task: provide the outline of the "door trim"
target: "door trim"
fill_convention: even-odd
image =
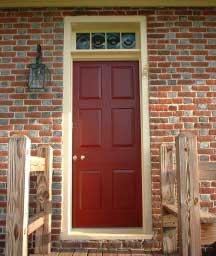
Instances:
[[[140,100],[141,137],[142,173],[142,205],[143,209],[142,213],[143,219],[143,226],[137,236],[142,235],[142,238],[151,239],[152,237],[152,215],[151,182],[151,169],[150,146],[149,104],[148,73],[147,48],[146,17],[140,16],[78,16],[74,17],[64,17],[64,81],[63,104],[63,154],[64,158],[63,163],[63,185],[62,226],[61,239],[77,239],[77,235],[80,240],[80,233],[84,237],[86,237],[83,229],[78,230],[73,228],[71,223],[72,209],[72,152],[72,111],[73,105],[72,98],[72,89],[73,73],[72,69],[74,60],[106,60],[110,59],[118,61],[125,60],[139,60]],[[119,22],[122,24],[126,23],[139,24],[140,45],[144,46],[139,50],[134,50],[133,52],[125,50],[118,51],[113,51],[112,54],[107,54],[107,50],[98,52],[96,51],[82,52],[74,51],[73,43],[73,26],[83,22],[86,23],[100,23]],[[106,231],[102,229],[94,229],[90,234],[88,239],[93,239]],[[133,239],[130,233],[135,229],[125,229],[125,239]],[[115,228],[107,230],[107,235],[111,232],[115,236],[119,231]],[[119,233],[121,234],[122,229]]]

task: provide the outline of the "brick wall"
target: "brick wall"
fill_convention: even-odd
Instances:
[[[181,131],[189,131],[198,135],[198,148],[200,161],[216,161],[216,154],[216,123],[216,27],[216,8],[206,9],[163,9],[104,8],[100,9],[32,9],[4,10],[0,11],[0,182],[0,254],[4,248],[6,193],[6,186],[8,137],[15,133],[23,133],[28,135],[33,143],[33,152],[38,143],[47,143],[52,145],[54,149],[53,206],[52,238],[54,250],[62,246],[68,250],[73,247],[135,248],[161,248],[160,194],[159,147],[162,142],[174,143],[174,138]],[[68,242],[60,243],[58,239],[60,232],[61,217],[62,139],[63,57],[63,19],[64,15],[146,15],[148,22],[148,46],[150,102],[151,149],[152,171],[153,218],[155,236],[153,241],[121,241],[96,243],[95,241],[82,243],[78,242]],[[28,65],[35,61],[35,52],[37,43],[42,44],[43,54],[43,60],[50,68],[52,77],[51,83],[46,92],[33,93],[27,89]],[[202,206],[216,213],[216,183],[207,181],[201,183],[201,190]]]

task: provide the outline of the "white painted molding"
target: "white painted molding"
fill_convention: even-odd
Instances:
[[[73,85],[72,84],[73,78],[72,64],[74,60],[107,60],[111,59],[116,61],[121,60],[135,60],[139,61],[140,101],[141,135],[142,172],[142,196],[143,218],[143,226],[136,235],[140,237],[141,235],[151,240],[152,236],[152,202],[151,197],[152,193],[151,188],[151,170],[150,147],[149,105],[148,72],[146,22],[146,18],[142,16],[77,16],[73,17],[64,17],[64,84],[63,107],[63,187],[62,226],[61,238],[76,239],[76,235],[77,233],[80,240],[80,236],[87,237],[87,233],[84,232],[85,229],[76,230],[72,228],[72,160],[72,115],[73,111],[72,92]],[[113,22],[127,27],[130,22],[132,28],[138,28],[139,37],[141,48],[136,50],[122,50],[110,51],[108,58],[107,50],[95,51],[91,50],[87,51],[76,51],[74,46],[75,40],[73,40],[73,28],[77,28],[80,24],[88,26],[93,25],[102,24],[106,25],[110,23],[113,27]],[[107,232],[103,229],[96,229],[96,234],[91,238],[99,236],[102,233]],[[129,230],[125,229],[124,237],[132,237]],[[106,237],[109,237],[110,232],[114,235],[119,229],[113,229],[109,232]]]

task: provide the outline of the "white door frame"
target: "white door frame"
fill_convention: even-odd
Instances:
[[[73,17],[64,17],[64,81],[63,104],[63,179],[62,183],[63,193],[62,216],[62,226],[61,239],[82,239],[86,240],[95,239],[152,239],[152,220],[151,177],[150,139],[149,110],[148,68],[147,55],[146,18],[142,16],[77,16]],[[107,229],[100,228],[96,229],[84,229],[82,228],[76,229],[72,227],[72,170],[72,131],[73,127],[72,122],[73,104],[72,99],[73,87],[72,82],[73,70],[72,72],[73,65],[72,64],[74,60],[139,60],[140,100],[141,135],[142,183],[142,205],[143,227],[134,229],[130,228],[122,229],[115,228]],[[73,28],[80,24],[91,24],[109,24],[117,23],[128,26],[128,23],[139,27],[139,31],[140,49],[130,50],[91,50],[89,51],[75,50]]]

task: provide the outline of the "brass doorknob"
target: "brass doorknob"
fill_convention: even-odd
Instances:
[[[73,155],[73,161],[77,161],[78,158],[77,155]]]
[[[81,155],[80,159],[83,160],[85,159],[85,155]]]

